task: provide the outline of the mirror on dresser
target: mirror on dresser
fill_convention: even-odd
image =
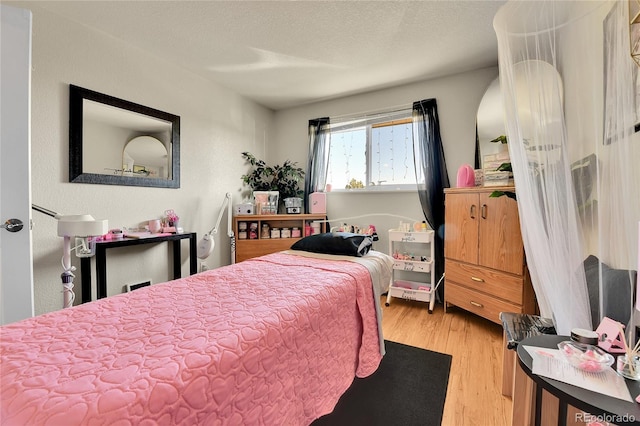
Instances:
[[[154,187],[180,188],[180,117],[175,115],[70,84],[70,108],[69,133],[70,141],[69,164],[69,182]]]
[[[506,149],[506,144],[499,143],[491,141],[506,133],[504,122],[504,111],[500,86],[499,77],[496,77],[487,88],[484,94],[478,109],[476,121],[477,131],[477,151],[479,163],[477,166],[484,168],[483,158],[488,155],[495,154]]]

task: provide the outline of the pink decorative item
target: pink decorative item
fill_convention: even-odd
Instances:
[[[150,220],[148,224],[149,228],[149,231],[152,233],[158,233],[160,232],[162,228],[161,221],[156,219],[157,220]]]
[[[464,164],[459,168],[457,176],[457,187],[461,188],[468,187],[475,187],[475,172],[473,168],[468,164]]]
[[[604,317],[595,332],[599,335],[599,340],[598,346],[609,353],[625,353],[625,340],[624,336],[621,336],[621,329],[624,328],[624,325],[607,317]]]
[[[414,289],[413,288],[410,282],[402,280],[395,280],[393,285],[398,288],[410,289]]]
[[[124,235],[122,230],[120,229],[113,229],[108,232],[111,234],[111,239],[114,240],[119,240],[123,239]]]
[[[169,226],[178,227],[179,218],[178,215],[172,210],[170,209],[165,211],[165,213],[166,219],[169,225]]]
[[[321,224],[318,222],[312,222],[311,225],[311,234],[313,235],[320,234],[321,232]]]
[[[316,192],[309,195],[310,199],[309,205],[310,207],[310,213],[314,214],[321,213],[323,214],[326,213],[326,193]]]
[[[581,370],[595,373],[603,371],[611,366],[615,360],[612,355],[595,346],[587,344],[583,344],[572,341],[562,341],[558,345],[560,352],[570,364]]]

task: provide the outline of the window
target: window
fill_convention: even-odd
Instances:
[[[349,189],[381,190],[416,189],[416,183],[413,153],[413,143],[412,120],[406,116],[410,114],[405,112],[405,118],[390,121],[388,117],[363,124],[362,120],[355,124],[336,125],[331,131],[330,142],[330,151],[327,183],[331,185],[334,190]]]

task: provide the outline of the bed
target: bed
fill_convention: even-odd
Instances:
[[[0,328],[1,418],[2,425],[75,425],[228,424],[305,425],[332,411],[338,399],[356,377],[365,377],[375,372],[385,351],[380,328],[380,295],[389,285],[391,258],[372,250],[364,257],[338,256],[289,251],[262,257],[21,321]]]

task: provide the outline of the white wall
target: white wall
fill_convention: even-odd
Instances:
[[[128,141],[132,139],[133,130],[115,126],[98,121],[92,120],[83,120],[83,152],[82,169],[84,173],[105,174],[112,173],[117,170],[121,170],[123,165],[123,151]]]
[[[474,165],[475,145],[475,119],[480,101],[486,89],[498,73],[497,66],[483,69],[444,77],[384,90],[306,105],[276,112],[275,117],[275,137],[267,153],[270,162],[279,163],[287,159],[297,162],[306,168],[308,152],[308,123],[310,119],[376,111],[411,105],[415,101],[436,97],[444,150],[451,186],[455,186],[457,171],[462,164]],[[424,220],[416,192],[371,193],[341,192],[327,192],[328,215],[330,219],[383,213]],[[400,218],[385,216],[373,216],[349,222],[363,225],[374,224],[382,238],[374,247],[381,251],[388,252],[387,230],[398,226]]]
[[[239,153],[247,150],[271,163],[290,159],[305,167],[307,159],[307,123],[311,118],[357,113],[410,104],[415,100],[437,98],[444,147],[452,185],[459,166],[464,163],[474,164],[475,115],[483,93],[498,71],[494,67],[371,93],[318,103],[275,113],[243,98],[234,92],[207,81],[173,64],[52,14],[32,3],[14,2],[16,6],[32,10],[34,15],[33,46],[32,123],[33,202],[63,214],[90,213],[96,217],[108,219],[110,227],[134,226],[153,218],[160,218],[166,209],[173,209],[181,216],[181,227],[201,235],[212,227],[225,193],[231,190],[235,203],[241,200],[241,175],[247,170]],[[68,84],[73,84],[181,116],[181,189],[169,189],[68,183]],[[35,213],[33,234],[34,245],[35,312],[39,314],[59,309],[61,305],[60,282],[62,241],[56,235],[55,220]],[[108,254],[109,295],[120,293],[123,285],[149,280],[156,284],[170,277],[169,249],[163,245],[110,250]],[[335,218],[371,213],[387,213],[422,219],[421,209],[415,193],[343,194],[329,193],[329,215]],[[228,264],[229,250],[225,236],[218,233],[215,253],[205,262],[210,268]],[[397,225],[399,218],[374,217],[361,223],[377,225],[383,239],[375,248],[385,251],[387,245],[385,232]],[[187,245],[183,243],[183,276],[188,273]],[[76,292],[80,298],[80,271],[76,275]],[[79,260],[74,257],[73,264],[79,268]]]
[[[273,112],[241,97],[236,93],[209,82],[173,64],[52,14],[29,2],[14,2],[16,6],[33,10],[32,135],[32,182],[33,202],[63,214],[89,213],[98,218],[108,218],[110,227],[134,226],[149,219],[161,217],[166,209],[174,209],[181,218],[181,227],[201,235],[213,226],[225,193],[231,191],[235,202],[240,202],[241,175],[246,171],[240,152],[250,151],[262,157],[264,146],[272,140]],[[181,189],[169,189],[68,183],[68,89],[73,84],[181,116]],[[56,222],[52,219],[35,211],[33,234],[34,262],[35,312],[39,314],[59,309],[62,305],[60,277],[61,270],[62,240],[56,236]],[[153,283],[165,281],[170,277],[169,248],[164,244],[134,248],[115,249],[108,252],[109,295],[120,293],[123,285],[151,279]],[[224,232],[217,235],[216,251],[206,262],[210,268],[229,263],[229,250]],[[188,273],[188,246],[183,242],[183,276]],[[80,300],[79,260],[74,256],[72,262],[77,268],[75,285]]]

